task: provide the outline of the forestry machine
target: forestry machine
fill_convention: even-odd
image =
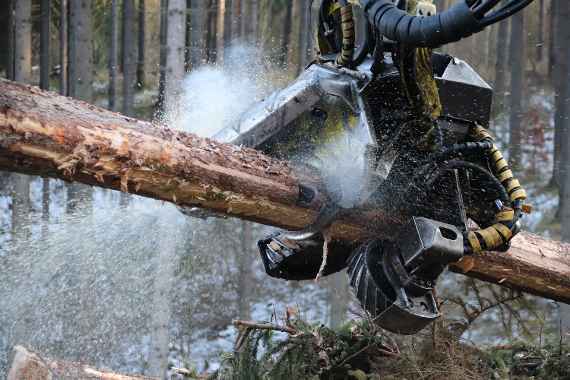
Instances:
[[[273,94],[244,114],[237,126],[221,130],[216,139],[259,149],[271,155],[296,160],[320,170],[325,184],[322,189],[301,185],[299,204],[310,205],[319,192],[326,192],[328,202],[322,206],[315,222],[301,231],[282,231],[272,234],[258,243],[265,269],[270,276],[291,280],[303,280],[333,273],[347,267],[351,287],[362,306],[380,327],[402,334],[414,334],[441,315],[434,294],[435,282],[448,265],[486,250],[505,251],[512,237],[519,232],[521,215],[531,209],[524,203],[526,194],[488,131],[493,90],[465,61],[431,50],[479,32],[525,8],[533,0],[457,0],[453,6],[438,14],[432,0],[322,0],[317,15],[317,57],[290,86]],[[382,215],[371,219],[371,230],[378,231],[378,238],[356,243],[328,241],[328,227],[339,218],[357,213],[369,215],[371,210],[382,210]]]

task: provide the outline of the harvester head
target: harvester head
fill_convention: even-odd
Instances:
[[[271,276],[292,280],[302,280],[336,272],[347,267],[350,283],[362,306],[381,327],[403,334],[414,334],[438,317],[440,312],[433,291],[438,278],[448,264],[484,250],[505,250],[518,230],[526,194],[487,131],[492,103],[492,89],[466,62],[448,55],[434,52],[432,48],[469,36],[523,8],[532,1],[512,1],[497,11],[498,0],[460,0],[451,8],[438,15],[432,1],[361,0],[359,7],[348,1],[323,0],[318,17],[317,40],[318,56],[290,86],[275,93],[244,114],[239,124],[223,130],[215,137],[220,140],[257,148],[271,155],[290,159],[320,170],[324,183],[322,189],[330,200],[313,224],[300,231],[281,231],[261,240],[258,245],[266,271]],[[334,220],[356,209],[381,209],[391,222],[381,229],[391,233],[365,242],[328,242],[327,266],[321,267],[325,231]]]

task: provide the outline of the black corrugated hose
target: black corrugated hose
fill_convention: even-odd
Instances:
[[[400,9],[390,0],[359,0],[369,21],[380,33],[389,39],[414,46],[423,47],[436,47],[460,40],[480,31],[486,27],[509,17],[529,5],[533,0],[512,0],[493,12],[493,8],[499,4],[500,0],[460,0],[448,9],[434,16],[413,16]]]

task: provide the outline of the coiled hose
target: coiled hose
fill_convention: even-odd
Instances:
[[[436,47],[465,38],[482,30],[487,26],[502,20],[528,6],[534,0],[512,0],[497,11],[489,13],[501,0],[460,0],[445,11],[432,16],[412,16],[400,9],[390,0],[359,0],[369,21],[381,34],[392,40],[418,47]]]
[[[486,129],[480,126],[477,126],[471,129],[471,136],[476,142],[487,143],[491,145],[487,152],[494,175],[504,188],[510,200],[511,207],[503,205],[495,215],[495,219],[494,224],[486,228],[467,232],[466,238],[469,246],[469,250],[473,253],[479,253],[485,250],[493,250],[507,245],[519,229],[517,222],[523,211],[529,212],[530,210],[523,205],[527,197],[526,192],[522,187],[520,183],[514,176],[512,171],[503,155],[494,143],[494,139]]]
[[[346,0],[339,1],[340,6],[342,43],[341,46],[341,50],[337,58],[337,63],[342,66],[348,66],[352,63],[355,46],[355,25],[352,5]]]

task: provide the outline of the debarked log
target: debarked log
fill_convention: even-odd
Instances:
[[[292,230],[302,229],[313,222],[326,197],[317,173],[295,167],[290,163],[267,156],[256,150],[222,143],[124,116],[80,101],[5,80],[0,80],[0,169],[61,179],[117,190],[174,203],[183,206],[195,206],[231,216]],[[570,246],[523,232],[513,240],[511,249],[506,253],[490,252],[470,257],[451,269],[467,275],[570,304]],[[396,216],[388,215],[380,210],[354,210],[333,223],[328,232],[333,239],[357,241],[373,237],[389,238],[394,235],[394,225],[403,222]]]

